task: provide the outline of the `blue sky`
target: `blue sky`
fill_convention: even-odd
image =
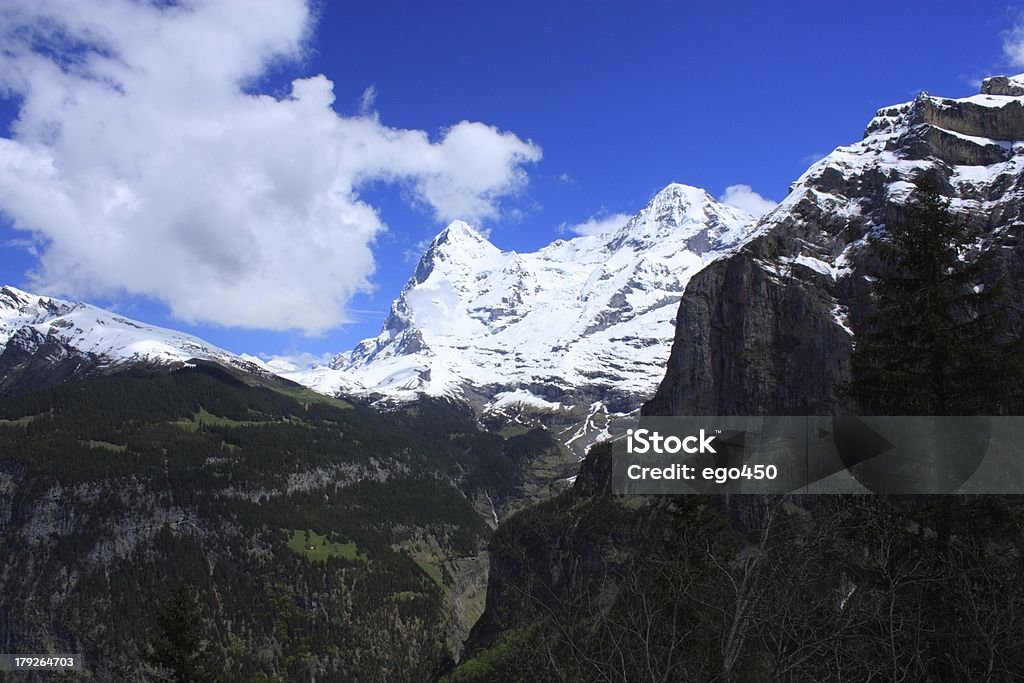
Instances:
[[[243,0],[146,6],[126,0],[89,3],[17,0],[0,9],[6,53],[0,68],[0,130],[0,274],[6,283],[92,301],[148,322],[186,330],[231,350],[256,354],[324,354],[346,349],[376,332],[423,244],[456,215],[468,214],[503,249],[532,250],[567,234],[567,226],[636,210],[669,181],[701,186],[717,197],[739,183],[776,202],[813,159],[858,138],[876,108],[910,99],[920,90],[951,97],[972,94],[983,75],[1024,71],[1020,9],[1001,3],[872,2],[828,3],[557,2],[305,2],[282,0],[255,11]]]

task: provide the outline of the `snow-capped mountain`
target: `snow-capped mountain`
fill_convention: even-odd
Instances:
[[[601,401],[612,411],[631,411],[654,390],[668,357],[678,300],[692,274],[743,242],[755,220],[749,214],[716,201],[703,190],[674,183],[657,194],[647,206],[616,232],[557,241],[531,254],[501,251],[470,225],[456,220],[435,238],[394,304],[380,334],[335,357],[329,366],[284,375],[321,391],[378,394],[401,401],[422,393],[466,399],[492,409],[515,402],[549,410]]]
[[[1003,280],[1011,306],[1007,313],[1007,333],[1019,336],[1024,320],[1024,184],[1024,75],[985,79],[979,94],[962,98],[944,98],[923,93],[910,102],[879,109],[859,142],[839,147],[809,168],[793,185],[786,199],[757,223],[754,239],[693,277],[679,307],[676,339],[666,375],[655,398],[644,409],[649,414],[830,414],[842,403],[835,389],[847,379],[847,360],[855,324],[871,311],[869,273],[874,255],[867,238],[874,233],[884,237],[886,224],[899,219],[917,177],[929,176],[962,220],[979,228],[984,238],[978,246],[993,255],[989,281]]]
[[[110,371],[132,365],[157,366],[186,362],[191,359],[210,360],[258,375],[270,374],[252,359],[225,351],[191,335],[138,322],[91,305],[31,294],[10,286],[0,287],[0,394],[13,390],[81,377],[90,373]]]

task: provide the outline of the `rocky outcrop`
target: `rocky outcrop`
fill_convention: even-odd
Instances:
[[[986,239],[981,246],[995,254],[988,280],[1006,279],[1007,299],[1016,307],[1009,311],[1007,334],[1020,335],[1024,315],[1020,308],[1024,268],[1024,148],[1016,141],[1024,139],[1024,83],[1013,79],[988,79],[982,95],[960,99],[935,98],[924,93],[912,102],[882,109],[870,123],[861,142],[839,148],[810,168],[793,186],[788,198],[756,226],[758,236],[733,254],[709,265],[690,280],[678,311],[676,336],[665,376],[654,398],[643,407],[646,414],[830,414],[842,406],[835,387],[846,380],[853,328],[869,308],[867,274],[874,259],[866,238],[900,216],[914,179],[925,173],[937,183],[960,218],[981,228]]]
[[[45,386],[71,381],[85,377],[96,371],[101,364],[99,359],[92,354],[80,353],[50,336],[43,335],[31,328],[23,328],[13,335],[0,352],[0,397],[18,394]]]
[[[1024,95],[1024,81],[1020,77],[995,76],[984,79],[980,90],[984,94],[996,95],[1019,96]]]

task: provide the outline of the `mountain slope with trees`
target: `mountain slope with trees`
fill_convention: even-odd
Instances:
[[[957,501],[948,534],[936,535],[937,520],[947,518],[949,500],[941,497],[837,496],[806,497],[618,496],[611,493],[611,448],[593,448],[572,491],[517,514],[499,528],[490,544],[492,556],[487,608],[470,637],[468,659],[442,679],[454,683],[505,681],[720,681],[760,683],[766,681],[878,680],[1005,681],[1024,677],[1024,632],[1015,626],[1024,616],[1024,586],[1021,563],[1023,503],[985,496]]]
[[[485,489],[496,498],[519,485],[520,463],[555,446],[543,430],[506,438],[480,430],[470,411],[442,401],[420,401],[388,414],[339,402],[300,401],[269,388],[248,386],[216,364],[195,363],[178,371],[141,377],[111,377],[51,387],[0,402],[0,649],[7,652],[81,652],[94,680],[138,680],[155,674],[154,662],[172,661],[161,646],[159,600],[169,600],[182,581],[196,595],[208,659],[201,664],[219,680],[405,678],[422,681],[451,655],[481,606],[479,578],[487,563],[480,554],[491,530],[472,502]]]

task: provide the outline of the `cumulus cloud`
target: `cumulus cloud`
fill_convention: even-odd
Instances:
[[[753,190],[751,186],[744,184],[737,184],[727,187],[724,193],[719,199],[723,203],[743,210],[756,217],[760,217],[775,207],[777,203],[761,195]]]
[[[324,74],[295,79],[287,96],[275,97],[253,91],[268,67],[302,56],[313,25],[307,0],[187,0],[177,3],[110,0],[100,3],[71,0],[9,0],[0,7],[0,88],[21,104],[9,138],[0,137],[0,210],[38,246],[40,255],[31,286],[50,293],[79,297],[143,295],[165,302],[175,317],[190,322],[319,333],[348,321],[347,304],[354,294],[368,289],[375,264],[370,246],[385,227],[377,209],[360,198],[360,188],[373,181],[397,182],[440,222],[458,217],[478,221],[499,216],[503,199],[520,191],[528,180],[524,165],[541,159],[539,146],[480,122],[459,121],[433,139],[424,131],[388,127],[372,109],[375,89],[366,90],[358,116],[339,116],[333,108],[333,84]]]
[[[582,223],[574,224],[563,223],[560,227],[560,232],[570,232],[581,236],[585,236],[601,234],[612,232],[622,227],[629,221],[632,216],[622,213],[614,213],[616,214],[604,215],[600,214],[591,217]]]

